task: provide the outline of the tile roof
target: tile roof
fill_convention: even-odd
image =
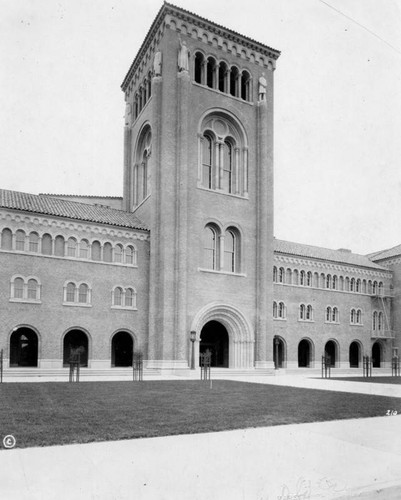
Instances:
[[[374,261],[388,259],[396,256],[401,255],[401,245],[397,245],[397,246],[387,249],[369,254],[368,253],[368,258]]]
[[[373,262],[366,256],[342,250],[336,250],[291,242],[275,239],[274,246],[274,251],[278,253],[282,253],[300,257],[311,258],[327,261],[335,262],[350,265],[388,271],[389,270]]]
[[[50,195],[37,195],[14,191],[0,189],[0,207],[10,209],[73,219],[77,220],[104,224],[147,231],[148,227],[137,218],[134,214],[120,210],[93,205],[51,197]]]

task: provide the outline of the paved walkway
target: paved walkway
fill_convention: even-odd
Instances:
[[[129,499],[142,500],[205,500],[293,500],[347,498],[388,500],[401,498],[401,398],[398,406],[394,408],[400,415],[361,419],[281,426],[203,434],[40,448],[0,450],[0,498],[6,500],[88,499],[111,500]],[[333,388],[341,390],[336,381],[308,379],[304,377],[278,376],[258,380],[252,376],[246,381],[320,388]],[[359,392],[360,386],[375,393],[379,384],[358,383],[353,392]],[[345,388],[351,389],[350,382],[337,381]],[[390,386],[397,391],[399,386]]]

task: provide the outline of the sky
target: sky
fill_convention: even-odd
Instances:
[[[357,253],[367,253],[401,244],[401,0],[219,0],[176,0],[175,4],[281,51],[275,74],[274,118],[275,124],[275,237],[330,248],[348,248]],[[27,192],[122,196],[124,97],[120,85],[162,3],[158,0],[1,0],[0,37],[0,188]]]

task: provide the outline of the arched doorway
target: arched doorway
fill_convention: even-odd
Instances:
[[[372,366],[376,368],[380,368],[381,366],[382,350],[381,346],[379,342],[375,342],[372,347],[372,360],[373,364]]]
[[[298,346],[298,367],[310,367],[311,365],[312,353],[312,348],[311,343],[308,339],[305,339],[301,340]]]
[[[336,347],[337,347],[334,341],[331,340],[326,343],[325,348],[325,356],[330,359],[330,365],[331,367],[335,367],[337,360],[337,351]]]
[[[208,350],[212,352],[211,361],[211,367],[229,367],[229,344],[228,333],[225,327],[220,322],[212,320],[205,324],[201,331],[199,352],[202,354]]]
[[[21,327],[12,333],[10,340],[10,367],[37,367],[38,363],[38,337],[34,330],[27,327]]]
[[[65,336],[63,342],[63,366],[69,366],[70,359],[75,359],[79,355],[80,362],[80,366],[84,367],[88,367],[88,336],[81,330],[75,329],[69,331]]]
[[[359,367],[360,353],[360,347],[358,342],[354,341],[350,344],[349,351],[349,358],[350,368],[357,368]]]
[[[276,336],[273,339],[273,356],[274,364],[275,368],[283,368],[285,364],[285,346],[284,342],[280,337]]]
[[[132,366],[133,354],[133,341],[132,337],[128,332],[124,331],[120,331],[115,334],[112,339],[111,348],[111,363],[112,367],[128,367]]]

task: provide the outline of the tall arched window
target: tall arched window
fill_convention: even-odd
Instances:
[[[206,269],[210,269],[215,270],[217,269],[217,238],[216,229],[211,226],[206,226],[204,230],[204,265]]]
[[[329,322],[331,321],[332,313],[332,309],[331,307],[327,307],[326,310],[326,321]]]
[[[238,69],[236,67],[232,67],[230,73],[230,94],[235,97],[238,97],[239,95],[238,89],[239,73]]]
[[[35,232],[31,232],[29,235],[29,251],[32,252],[38,252],[39,250],[39,235]]]
[[[235,267],[236,241],[236,237],[233,231],[229,230],[225,232],[224,245],[224,270],[228,272],[235,272]]]
[[[210,190],[212,187],[212,175],[213,153],[213,143],[211,137],[205,134],[202,141],[202,185]]]
[[[277,302],[274,301],[273,304],[273,318],[277,318],[278,313],[277,312]]]
[[[251,100],[250,95],[250,75],[247,71],[243,71],[241,75],[241,98],[244,100],[249,101]]]
[[[277,268],[275,265],[273,268],[273,281],[275,284],[278,280],[278,275]]]
[[[134,207],[141,203],[146,198],[150,192],[150,168],[149,161],[151,154],[151,148],[152,136],[150,127],[146,126],[141,133],[137,145],[135,156],[134,174],[132,179],[133,187],[133,205]]]
[[[75,302],[75,291],[76,287],[75,283],[71,282],[67,284],[66,291],[66,302],[71,302],[71,303]]]
[[[84,239],[80,241],[79,246],[79,257],[85,259],[89,258],[89,244],[87,240]]]
[[[67,256],[72,257],[76,257],[77,253],[77,241],[75,240],[76,239],[71,237],[68,239],[67,246]]]
[[[373,331],[376,331],[377,329],[378,318],[378,314],[377,311],[375,311],[373,312],[372,323],[372,327]]]
[[[285,319],[285,306],[284,302],[279,302],[278,307],[278,317],[282,319]]]
[[[278,282],[280,283],[284,283],[285,281],[285,271],[283,267],[280,267],[279,269]]]
[[[218,72],[218,89],[222,92],[227,92],[227,86],[228,88],[227,82],[228,70],[227,66],[225,62],[221,62],[219,65]]]
[[[299,310],[299,319],[304,320],[306,319],[306,308],[304,304],[301,304]]]
[[[214,58],[210,56],[207,60],[206,79],[206,85],[211,88],[215,88],[215,76],[216,62]]]
[[[203,119],[199,132],[198,185],[224,193],[230,193],[235,195],[244,196],[248,194],[248,151],[244,129],[234,117],[221,113],[212,113]]]
[[[338,308],[336,307],[333,308],[332,317],[332,321],[334,322],[338,322],[339,320]]]
[[[25,232],[21,230],[17,230],[16,233],[16,250],[19,251],[25,251],[25,241],[26,237]]]
[[[19,299],[23,299],[24,297],[24,281],[23,279],[18,277],[19,278],[15,278],[14,283],[14,292],[12,295],[13,298]]]
[[[27,289],[27,296],[28,300],[39,300],[39,284],[36,279],[32,278],[28,280]]]
[[[122,304],[122,295],[123,293],[122,288],[118,287],[117,286],[114,290],[114,305],[119,306],[123,305]]]
[[[1,248],[4,250],[12,250],[12,233],[10,229],[8,228],[4,228],[2,232],[1,239]]]

